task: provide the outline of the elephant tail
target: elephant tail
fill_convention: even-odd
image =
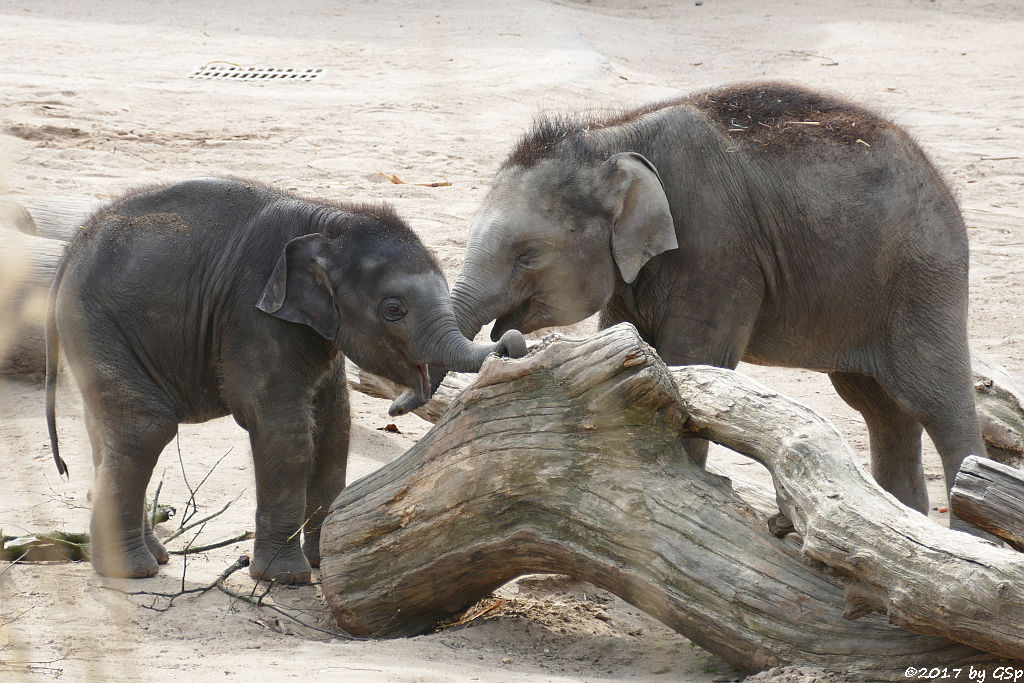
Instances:
[[[59,474],[69,477],[67,465],[60,455],[59,451],[55,412],[57,378],[59,369],[60,351],[60,344],[56,322],[56,302],[57,294],[65,269],[67,261],[66,256],[59,265],[54,277],[48,297],[46,314],[45,335],[46,344],[45,389],[45,402],[46,418],[52,454]]]

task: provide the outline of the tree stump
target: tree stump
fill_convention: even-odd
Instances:
[[[455,399],[430,432],[402,457],[350,486],[335,500],[322,530],[322,587],[340,628],[360,636],[395,637],[425,632],[519,574],[539,572],[565,573],[613,592],[737,667],[750,671],[786,664],[814,665],[875,680],[905,680],[905,668],[927,661],[953,665],[994,658],[977,650],[1024,658],[1024,558],[1012,551],[935,525],[878,488],[833,427],[825,419],[729,370],[693,366],[670,372],[629,325],[618,325],[584,341],[550,340],[524,360],[489,359],[475,382]],[[772,472],[780,505],[804,540],[768,534],[765,515],[743,501],[724,478],[692,465],[682,447],[687,434],[708,438],[760,459]]]
[[[1024,472],[991,460],[970,456],[962,463],[950,496],[950,506],[956,515],[980,528],[1005,540],[1017,550],[1024,551]]]

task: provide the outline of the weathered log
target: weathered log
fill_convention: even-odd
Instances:
[[[986,446],[986,457],[1018,469],[1024,469],[1024,385],[1000,366],[988,361],[974,351],[972,357],[978,416]],[[436,422],[453,398],[470,384],[474,376],[466,373],[449,373],[431,400],[413,413],[430,422]],[[394,399],[405,389],[384,378],[368,373],[350,363],[347,365],[349,386],[353,389],[378,398]]]
[[[0,374],[30,375],[41,377],[45,370],[45,341],[44,322],[47,296],[53,276],[64,253],[65,242],[25,234],[3,229],[0,233],[0,320],[4,321],[0,328]]]
[[[36,227],[32,217],[28,210],[20,203],[15,200],[8,198],[0,197],[0,229],[6,229],[13,230],[30,235],[37,235]]]
[[[36,227],[36,234],[42,237],[67,241],[71,240],[75,232],[95,210],[103,204],[102,200],[89,196],[51,196],[29,203],[28,208]]]
[[[1015,552],[936,526],[877,487],[827,420],[731,371],[704,367],[681,368],[673,375],[629,325],[618,325],[584,341],[552,340],[521,361],[492,359],[420,442],[397,460],[348,487],[332,506],[323,530],[321,575],[324,593],[341,628],[360,635],[391,637],[424,632],[519,574],[535,572],[564,573],[610,590],[734,665],[748,671],[786,664],[808,664],[877,680],[905,680],[905,668],[925,660],[953,665],[992,657],[948,638],[1006,656],[1023,657],[1024,560]],[[767,533],[765,515],[743,502],[725,479],[694,466],[685,456],[683,431],[720,442],[760,459],[772,470],[782,508],[804,538],[803,546]],[[890,620],[927,635],[916,635],[890,624]]]
[[[21,376],[40,381],[45,373],[45,336],[44,325],[46,296],[68,240],[85,220],[102,203],[94,197],[72,196],[68,197],[49,197],[29,204],[27,213],[11,208],[19,223],[12,226],[27,234],[6,230],[0,231],[0,315],[4,321],[0,328],[0,374]]]
[[[1024,384],[1011,375],[1002,367],[987,360],[976,351],[972,351],[971,359],[976,391],[977,410],[986,446],[986,454],[988,458],[1019,469],[1024,469]]]
[[[957,516],[1006,541],[1017,550],[1024,551],[1024,475],[1021,471],[991,460],[969,455],[962,464],[950,494],[950,503],[952,510]]]

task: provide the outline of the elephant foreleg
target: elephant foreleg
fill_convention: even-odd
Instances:
[[[300,538],[304,520],[307,479],[313,450],[313,441],[309,416],[305,412],[286,420],[277,414],[273,420],[265,419],[254,424],[252,420],[246,420],[250,431],[257,491],[256,525],[253,558],[250,564],[250,574],[253,578],[287,584],[308,583],[311,578],[311,568],[300,547]],[[268,411],[260,411],[260,415],[268,415]]]
[[[306,485],[306,499],[303,553],[313,567],[320,567],[320,532],[323,521],[331,504],[345,486],[350,430],[350,411],[344,364],[343,360],[320,387],[314,399],[313,457]]]

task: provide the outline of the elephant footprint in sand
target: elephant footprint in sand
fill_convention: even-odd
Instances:
[[[94,214],[71,242],[51,289],[47,323],[47,418],[57,469],[67,470],[58,450],[54,410],[56,374],[61,344],[82,394],[96,473],[96,492],[90,532],[92,565],[101,575],[149,577],[169,558],[144,515],[145,493],[157,458],[176,433],[178,424],[231,415],[250,434],[257,490],[255,547],[250,572],[254,577],[286,583],[307,582],[319,561],[319,528],[331,502],[344,487],[350,424],[344,357],[409,388],[423,401],[431,395],[430,365],[475,372],[490,352],[519,356],[527,352],[522,335],[513,331],[495,345],[472,344],[458,330],[445,279],[435,259],[406,225],[387,207],[302,200],[255,183],[237,180],[199,179],[128,194]]]

